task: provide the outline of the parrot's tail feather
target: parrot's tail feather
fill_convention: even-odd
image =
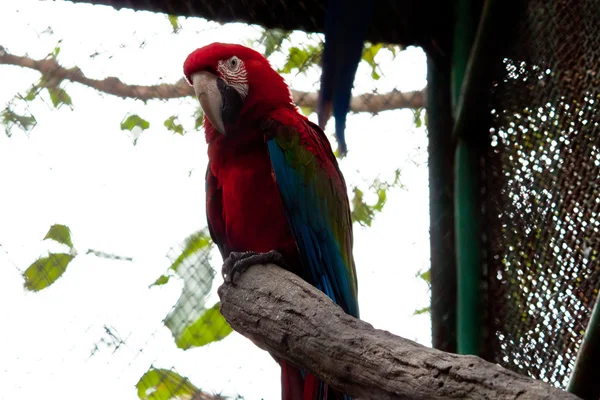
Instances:
[[[351,400],[351,397],[342,394],[329,387],[317,377],[296,367],[284,360],[279,360],[282,370],[282,400]]]
[[[279,361],[282,371],[281,377],[282,395],[282,400],[303,400],[304,384],[304,378],[302,377],[301,370],[293,366],[284,360]]]

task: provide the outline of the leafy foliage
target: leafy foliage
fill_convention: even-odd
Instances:
[[[303,114],[308,117],[313,111],[314,113],[314,109],[309,107],[300,107]]]
[[[423,314],[428,313],[431,311],[431,307],[430,306],[426,306],[428,307],[425,307],[418,309],[413,312],[413,315],[419,315]]]
[[[135,114],[133,114],[126,117],[121,123],[121,130],[127,130],[132,131],[135,127],[139,127],[142,131],[148,129],[150,125],[149,122],[143,119]]]
[[[208,309],[205,306],[206,299],[211,290],[214,279],[214,271],[210,263],[210,253],[213,243],[205,228],[204,229],[191,235],[184,241],[181,252],[174,260],[169,268],[182,278],[184,282],[184,287],[178,302],[165,319],[165,325],[171,330],[176,344],[179,348],[186,349],[202,346],[222,339],[231,333],[231,329],[219,311],[219,302]],[[156,280],[153,286],[157,286],[167,283],[168,275],[163,275]]]
[[[424,122],[427,126],[427,114],[423,108],[418,108],[413,110],[414,118],[414,123],[416,127],[416,128],[420,128],[423,124]]]
[[[63,105],[72,106],[72,101],[71,97],[67,94],[65,90],[59,87],[47,87],[48,92],[51,100],[54,107],[58,109]]]
[[[362,225],[370,226],[372,222],[374,213],[373,207],[371,207],[364,202],[363,197],[363,191],[357,187],[353,187],[353,195],[352,204],[353,208],[351,213],[353,221],[358,222]]]
[[[121,123],[121,130],[126,130],[128,131],[134,145],[135,146],[139,137],[144,130],[148,129],[150,125],[149,122],[143,119],[137,115],[133,114],[126,117]]]
[[[178,17],[174,15],[168,15],[167,17],[172,27],[173,31],[173,33],[178,33],[181,28],[181,26],[179,22]]]
[[[368,63],[372,70],[371,75],[374,80],[378,80],[382,76],[378,73],[379,67],[375,61],[375,57],[378,53],[383,47],[383,44],[377,44],[365,43],[365,46],[363,50],[362,59]]]
[[[29,266],[23,274],[24,280],[24,287],[28,290],[35,291],[39,291],[53,284],[59,278],[63,275],[72,259],[76,257],[78,253],[74,247],[72,241],[70,228],[62,224],[53,224],[44,237],[43,240],[49,239],[69,247],[69,253],[50,253],[45,257],[41,257]],[[131,257],[125,257],[106,253],[95,250],[89,249],[84,254],[92,254],[98,257],[114,260],[132,261]]]
[[[37,260],[28,267],[23,274],[25,280],[24,287],[28,290],[37,292],[49,286],[62,276],[69,264],[75,256],[71,254],[61,253],[50,253],[47,257],[41,258]]]
[[[71,234],[70,229],[68,226],[60,224],[53,224],[50,228],[43,240],[50,239],[73,248],[73,244],[71,238]]]
[[[59,54],[61,50],[61,48],[60,46],[62,42],[62,39],[59,39],[53,50],[47,55],[50,57],[56,59]]]
[[[43,240],[50,239],[67,246],[71,249],[71,253],[50,253],[45,257],[41,257],[32,263],[23,273],[25,289],[32,291],[39,291],[51,285],[64,274],[68,265],[76,255],[73,247],[70,230],[68,226],[60,224],[54,224],[49,229]]]
[[[290,47],[287,59],[282,68],[277,71],[281,73],[288,74],[295,70],[299,73],[303,73],[307,71],[309,67],[319,62],[323,49],[323,43],[321,42],[315,44],[310,44],[303,47]]]
[[[169,268],[175,271],[183,264],[183,262],[193,254],[199,251],[205,250],[209,251],[212,244],[212,240],[205,229],[203,229],[188,236],[184,241],[183,251],[181,253],[171,265]]]
[[[353,222],[357,222],[363,226],[371,226],[371,225],[376,213],[381,212],[387,200],[387,191],[393,187],[402,187],[400,180],[401,171],[398,168],[395,172],[394,180],[391,182],[382,181],[377,177],[369,187],[369,189],[377,195],[377,201],[373,204],[368,204],[364,199],[364,192],[357,187],[353,187],[353,196],[351,201],[352,205],[352,210],[351,214]]]
[[[181,399],[191,399],[197,393],[201,391],[186,378],[181,376],[172,370],[164,369],[159,369],[151,367],[140,379],[136,385],[139,400],[158,400]]]
[[[174,115],[165,120],[164,125],[168,130],[172,131],[181,135],[185,134],[184,133],[184,129],[183,126],[179,123],[178,122],[177,116]]]
[[[5,128],[6,135],[9,137],[11,136],[12,128],[14,125],[20,127],[23,131],[28,132],[36,126],[37,122],[33,115],[22,115],[15,112],[8,106],[2,111],[1,117],[2,119],[2,124]]]
[[[36,98],[39,93],[41,89],[37,84],[34,84],[24,97],[23,97],[19,95],[16,96],[26,101],[32,101]]]
[[[427,284],[430,290],[431,288],[431,269],[427,269],[426,271],[417,273],[417,277],[427,283]],[[419,315],[423,314],[428,313],[432,310],[430,306],[427,306],[422,308],[416,309],[413,313],[413,315]]]
[[[161,275],[151,286],[160,286],[165,284],[169,282],[170,278],[170,276],[166,275]]]
[[[431,282],[431,272],[432,271],[428,270],[424,272],[419,274],[418,276],[427,283],[430,284]]]
[[[201,317],[197,319],[194,323],[186,327],[180,336],[176,340],[177,347],[184,349],[188,349],[192,347],[197,347],[221,340],[227,336],[233,331],[220,312],[220,303],[218,302],[203,313]]]
[[[280,50],[282,45],[285,40],[289,39],[290,32],[279,29],[265,29],[260,37],[257,42],[265,46],[264,56],[268,58],[270,56],[275,52]]]

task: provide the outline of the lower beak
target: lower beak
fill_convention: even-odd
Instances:
[[[224,135],[226,134],[222,115],[223,101],[221,93],[217,85],[217,76],[209,72],[203,71],[191,76],[192,83],[196,96],[200,103],[201,107],[207,118],[217,131]]]

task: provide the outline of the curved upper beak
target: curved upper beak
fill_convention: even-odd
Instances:
[[[222,95],[217,84],[218,77],[216,75],[206,71],[202,71],[196,73],[191,76],[192,83],[195,93],[206,116],[210,122],[221,134],[225,135],[226,133],[222,115],[223,103]]]

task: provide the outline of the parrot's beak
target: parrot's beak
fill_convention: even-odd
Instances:
[[[202,71],[196,73],[191,76],[192,83],[196,96],[199,101],[203,111],[210,122],[221,134],[226,135],[222,113],[223,109],[223,99],[221,91],[218,86],[218,78],[216,75],[206,71]]]

